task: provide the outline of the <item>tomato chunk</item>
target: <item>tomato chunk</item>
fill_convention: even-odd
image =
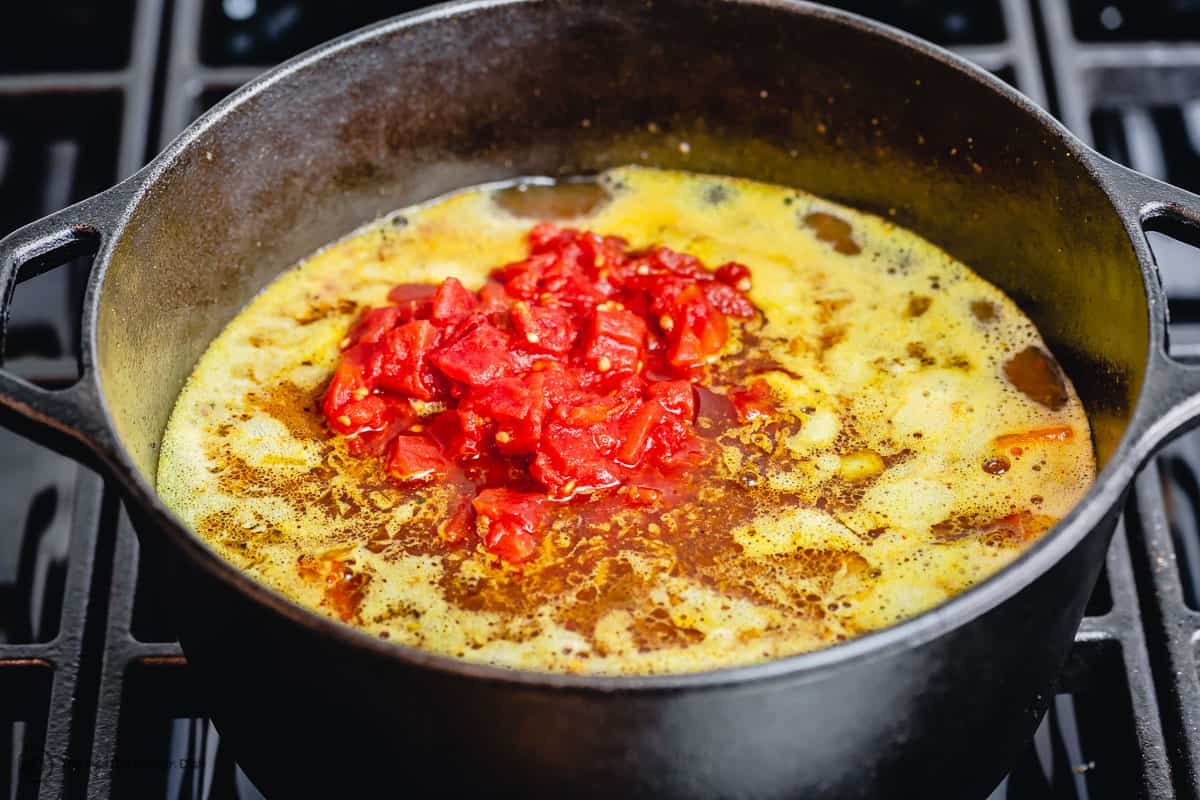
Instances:
[[[391,391],[421,400],[431,400],[442,394],[438,379],[427,361],[437,339],[437,330],[430,321],[418,320],[395,327],[381,338],[379,351],[382,359],[379,371],[378,385]]]
[[[642,318],[621,306],[609,302],[598,307],[594,313],[588,335],[584,357],[585,365],[599,373],[640,372],[643,358],[643,347],[647,330],[645,322]]]
[[[483,323],[449,346],[443,348],[432,357],[433,362],[447,377],[465,384],[477,386],[517,374],[521,369],[523,360],[514,348],[510,337],[503,331],[489,323]]]
[[[536,549],[537,541],[534,535],[541,523],[545,498],[540,495],[503,488],[483,490],[471,503],[477,514],[487,522],[487,531],[483,540],[485,547],[511,563],[519,563],[531,557]]]
[[[430,319],[435,323],[446,324],[454,324],[460,322],[469,315],[476,305],[475,297],[465,289],[457,278],[451,277],[443,281],[438,287],[433,297],[430,315]]]
[[[408,482],[429,480],[447,475],[449,465],[437,443],[427,437],[418,435],[402,435],[396,437],[391,446],[387,467],[388,474],[399,481]]]
[[[579,334],[572,324],[571,316],[565,308],[560,306],[530,306],[524,302],[516,302],[512,309],[512,319],[514,327],[519,335],[518,340],[523,346],[535,351],[560,355],[568,353]]]

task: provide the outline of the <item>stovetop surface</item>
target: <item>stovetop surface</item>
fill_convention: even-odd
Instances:
[[[0,431],[0,798],[261,798],[204,715],[167,617],[156,564],[142,556],[115,491],[94,474],[9,432]],[[26,7],[23,23],[0,26],[0,233],[82,198],[135,171],[198,114],[267,66],[349,29],[425,4],[398,2],[327,3],[322,0],[67,0]],[[1139,478],[1050,710],[1034,741],[993,795],[993,800],[1200,798],[1200,682],[1195,643],[1200,626],[1200,433],[1171,445]],[[947,45],[1017,86],[1107,155],[1187,188],[1200,191],[1200,0],[982,0],[846,0],[839,4]],[[78,311],[89,262],[84,259],[19,285],[4,353],[10,369],[47,385],[68,385],[77,374]],[[1150,233],[1170,299],[1173,352],[1182,357],[1200,356],[1200,259],[1189,245]]]

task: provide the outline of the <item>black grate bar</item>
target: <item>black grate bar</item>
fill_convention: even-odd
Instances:
[[[1129,779],[1138,795],[1148,798],[1171,798],[1172,772],[1162,735],[1162,725],[1145,635],[1140,624],[1142,612],[1124,530],[1118,532],[1107,557],[1104,584],[1111,598],[1104,613],[1084,618],[1062,690],[1087,692],[1119,683],[1121,692],[1127,692],[1132,719],[1119,718],[1115,724],[1128,724],[1138,753],[1125,755],[1137,775]],[[113,764],[117,759],[123,700],[147,671],[171,674],[180,686],[187,667],[177,644],[139,641],[134,635],[134,608],[137,602],[138,543],[124,518],[116,528],[115,554],[108,589],[110,597],[91,754],[87,796],[96,800],[112,797],[121,780],[114,780]],[[207,101],[259,74],[261,66],[210,66],[200,58],[204,0],[176,0],[171,10],[158,142],[132,149],[135,166],[148,145],[164,145],[178,134]],[[1025,0],[998,0],[1007,35],[997,43],[963,45],[954,50],[990,70],[1010,73],[1018,87],[1038,103],[1046,104],[1048,93],[1034,28],[1034,4]],[[1057,786],[1074,787],[1066,797],[1114,797],[1099,790],[1088,794],[1088,765],[1075,763],[1091,757],[1085,729],[1083,744],[1069,736],[1052,744],[1055,756],[1075,772]],[[1104,705],[1089,694],[1085,702],[1063,694],[1054,700],[1052,714],[1058,724],[1082,729],[1087,703]],[[1073,98],[1077,95],[1064,89],[1064,73],[1055,57],[1051,64],[1059,95]],[[1042,13],[1049,40],[1056,41],[1050,14]],[[151,96],[148,79],[140,107],[148,110]],[[1074,130],[1087,135],[1085,110]],[[122,156],[131,140],[131,133],[123,131]],[[1004,796],[1016,800],[1024,797],[1005,787]],[[159,19],[146,29],[156,35]],[[1069,72],[1070,80],[1076,82],[1081,73]],[[112,74],[105,73],[97,81],[112,79]],[[60,76],[42,76],[45,81],[57,80]],[[131,112],[127,107],[125,121],[129,125]],[[1053,5],[1056,0],[1044,0],[1042,6]],[[177,784],[180,776],[167,776]],[[0,78],[0,94],[6,85]],[[1093,88],[1089,98],[1101,92]]]
[[[1190,106],[1200,97],[1200,42],[1082,42],[1074,33],[1071,9],[1062,0],[1035,0],[1044,23],[1062,119],[1078,135],[1135,168],[1188,185],[1195,145],[1177,137],[1185,130]],[[1193,506],[1172,499],[1190,494],[1173,467],[1181,463],[1184,474],[1195,473],[1194,438],[1172,447],[1147,467],[1136,483],[1127,519],[1133,570],[1141,592],[1142,624],[1174,783],[1154,796],[1200,799],[1200,685],[1196,649],[1200,634],[1200,614],[1189,606],[1178,563],[1181,556],[1171,526],[1178,525],[1179,545],[1192,548],[1196,525]],[[1150,235],[1171,301],[1172,315],[1193,323],[1195,286],[1185,267],[1195,256],[1194,250],[1160,236]],[[1182,344],[1196,347],[1188,326],[1172,326]],[[1135,674],[1138,683],[1146,679],[1146,664]]]
[[[1143,615],[1131,559],[1128,535],[1129,519],[1135,516],[1128,511],[1119,524],[1107,554],[1105,568],[1113,603],[1112,609],[1100,617],[1085,617],[1076,636],[1076,647],[1108,640],[1119,642],[1136,729],[1134,733],[1137,746],[1140,796],[1147,798],[1172,798],[1172,767],[1165,747],[1157,693],[1144,631],[1142,624]]]
[[[136,536],[126,516],[122,514],[118,525],[114,560],[109,590],[111,596],[102,665],[99,678],[99,692],[91,757],[92,767],[87,786],[87,798],[95,800],[106,800],[117,796],[114,792],[114,766],[117,762],[122,701],[126,694],[127,679],[138,664],[153,663],[160,669],[186,670],[186,662],[178,643],[149,643],[136,641],[132,633],[132,625],[140,552]]]
[[[1052,69],[1059,98],[1061,119],[1074,133],[1090,143],[1093,139],[1088,117],[1095,108],[1127,103],[1146,105],[1158,103],[1176,103],[1200,97],[1200,42],[1180,43],[1084,43],[1075,38],[1069,7],[1060,0],[1036,0],[1044,25],[1048,48],[1048,62]]]
[[[1163,468],[1161,458],[1147,467],[1136,483],[1134,496],[1140,524],[1137,553],[1147,592],[1151,599],[1145,623],[1157,643],[1155,668],[1159,681],[1168,745],[1176,757],[1176,789],[1178,798],[1200,799],[1200,673],[1198,669],[1196,648],[1200,633],[1200,613],[1188,607],[1177,564],[1177,553],[1163,492]]]
[[[49,686],[47,707],[30,711],[35,717],[45,714],[40,756],[24,752],[16,774],[18,796],[51,799],[80,796],[90,760],[92,693],[100,653],[87,645],[105,625],[102,605],[92,601],[95,592],[107,592],[107,564],[96,555],[105,551],[98,542],[114,532],[105,526],[106,510],[115,508],[115,497],[97,475],[75,464],[67,468],[73,493],[60,501],[70,526],[55,637],[40,643],[0,644],[0,678],[17,677],[15,670],[28,670],[31,664],[45,666]],[[162,14],[161,0],[138,0],[134,12],[129,65],[114,71],[79,71],[0,76],[0,97],[45,97],[63,103],[63,116],[72,114],[71,98],[92,93],[116,93],[120,99],[121,133],[115,157],[115,173],[119,178],[131,174],[141,165],[150,113],[150,79],[157,55],[157,26]],[[35,213],[47,213],[67,205],[72,199],[73,176],[83,154],[73,142],[50,143],[43,207]],[[57,359],[40,359],[47,375],[71,374]],[[13,694],[23,694],[12,681],[5,682]],[[6,705],[27,698],[5,696]]]

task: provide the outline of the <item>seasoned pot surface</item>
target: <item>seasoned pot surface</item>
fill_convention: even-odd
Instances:
[[[387,218],[319,253],[268,287],[212,344],[180,396],[163,442],[158,491],[223,557],[300,602],[399,642],[468,659],[530,669],[608,673],[679,672],[742,664],[813,649],[918,614],[998,570],[1066,513],[1095,477],[1091,433],[1080,402],[1029,320],[1000,291],[934,246],[895,225],[794,190],[734,179],[625,167],[603,175],[601,193],[576,188],[541,206],[542,191],[471,191]],[[377,462],[350,457],[343,438],[329,434],[318,408],[342,339],[362,307],[382,305],[391,286],[456,276],[474,290],[492,268],[524,256],[524,235],[536,220],[566,212],[572,225],[626,238],[635,248],[661,244],[697,255],[710,267],[732,259],[750,266],[760,320],[738,326],[707,380],[713,392],[697,423],[718,454],[663,504],[631,510],[603,491],[558,507],[533,561],[508,566],[481,547],[444,543],[435,530],[458,500],[453,483],[403,487],[388,480]],[[730,417],[720,400],[761,378],[770,388],[774,413],[747,420]]]

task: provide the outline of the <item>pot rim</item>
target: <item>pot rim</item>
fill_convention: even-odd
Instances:
[[[381,639],[363,630],[319,614],[266,586],[221,557],[164,505],[155,490],[137,468],[116,430],[98,374],[96,378],[99,411],[113,444],[108,464],[141,512],[206,573],[283,618],[347,647],[403,667],[437,670],[458,677],[500,684],[593,693],[709,689],[774,679],[812,680],[850,661],[872,660],[924,644],[976,619],[1012,597],[1060,561],[1097,527],[1123,496],[1138,466],[1134,455],[1153,354],[1163,346],[1165,321],[1150,312],[1164,304],[1138,211],[1120,202],[1110,162],[1016,89],[967,59],[897,28],[852,13],[800,0],[721,0],[732,5],[757,6],[831,22],[898,44],[945,68],[958,71],[1014,105],[1081,162],[1108,199],[1126,229],[1146,291],[1149,338],[1145,371],[1130,420],[1113,454],[1083,498],[1053,529],[992,576],[936,606],[895,624],[820,649],[753,664],[695,672],[652,675],[581,675],[517,669],[471,662]],[[270,69],[233,92],[189,125],[153,160],[119,187],[127,189],[125,206],[97,256],[84,307],[85,355],[98,364],[96,325],[105,277],[115,246],[142,199],[159,185],[159,180],[199,138],[227,114],[275,84],[337,54],[409,28],[448,17],[537,2],[541,0],[455,0],[377,22],[325,42]]]

